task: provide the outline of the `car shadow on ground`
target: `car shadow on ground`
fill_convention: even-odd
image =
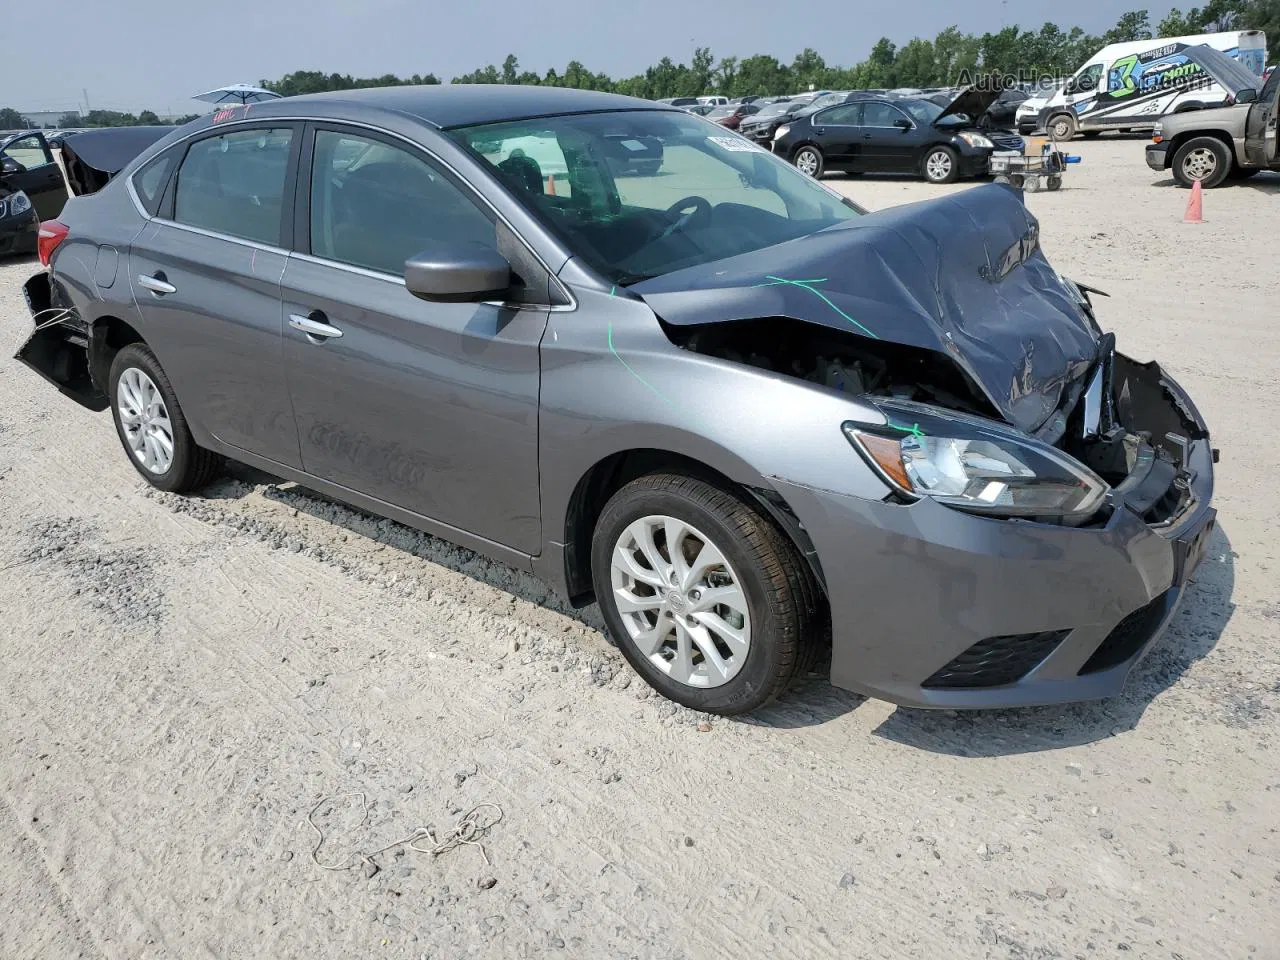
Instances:
[[[1280,194],[1280,173],[1264,171],[1247,180],[1227,181],[1205,193],[1206,197],[1206,206],[1211,205],[1213,195],[1223,191],[1245,189],[1251,189],[1266,195],[1275,195]],[[1177,183],[1171,176],[1152,181],[1152,186],[1170,188],[1180,188]],[[1187,191],[1188,197],[1191,192]]]
[[[1183,679],[1191,666],[1212,652],[1234,611],[1235,557],[1224,529],[1219,525],[1173,622],[1145,659],[1134,669],[1121,696],[1107,700],[1057,706],[983,711],[934,711],[899,708],[874,731],[877,736],[923,750],[960,757],[990,757],[1036,752],[1090,743],[1134,730],[1152,700]]]
[[[940,711],[899,708],[875,730],[875,735],[920,749],[957,756],[986,757],[1041,751],[1092,742],[1133,729],[1153,699],[1178,681],[1191,665],[1211,652],[1233,614],[1234,556],[1227,536],[1220,524],[1173,624],[1131,676],[1122,697],[1104,701],[1048,707],[979,711]],[[209,500],[238,500],[258,488],[267,499],[339,527],[350,533],[439,565],[571,619],[596,632],[608,643],[604,622],[595,603],[576,610],[530,573],[505,565],[405,525],[363,511],[305,487],[289,483],[242,464],[228,464],[226,479],[207,488],[201,496]],[[807,673],[796,679],[774,703],[736,720],[745,725],[790,729],[821,725],[856,710],[867,698],[829,684],[830,650],[826,649]]]
[[[347,533],[388,547],[453,571],[578,622],[605,635],[605,625],[595,603],[579,609],[572,607],[543,582],[528,572],[487,558],[480,554],[404,524],[370,513],[309,488],[280,479],[260,470],[238,463],[228,463],[225,469],[227,479],[214,484],[200,494],[206,500],[238,500],[258,488],[265,499],[340,528]]]

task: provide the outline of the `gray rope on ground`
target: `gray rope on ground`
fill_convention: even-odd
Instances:
[[[355,850],[338,863],[327,864],[320,861],[318,854],[325,841],[325,834],[313,819],[317,811],[328,802],[345,798],[359,798],[362,808],[362,817],[354,829],[358,829],[368,821],[369,807],[364,791],[323,796],[309,812],[306,819],[317,836],[311,855],[313,862],[322,869],[333,871],[347,870],[362,863],[377,865],[372,858],[398,847],[407,846],[415,851],[438,856],[464,844],[479,848],[486,865],[491,865],[481,839],[504,817],[502,807],[490,802],[480,803],[465,814],[442,840],[438,838],[433,826],[419,826],[406,836],[383,847],[366,853]],[[483,810],[491,810],[495,814],[484,818],[479,814]]]

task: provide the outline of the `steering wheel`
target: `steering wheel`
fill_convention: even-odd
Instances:
[[[712,206],[706,199],[700,196],[689,196],[677,202],[668,208],[667,213],[673,215],[680,215],[678,219],[661,233],[657,239],[665,238],[697,221],[701,225],[709,225],[712,217]]]

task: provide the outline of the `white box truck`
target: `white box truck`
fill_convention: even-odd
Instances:
[[[1068,140],[1078,132],[1093,136],[1105,130],[1150,130],[1162,116],[1190,110],[1221,106],[1227,103],[1228,92],[1185,54],[1186,48],[1204,44],[1235,58],[1260,77],[1267,63],[1266,37],[1262,31],[1246,30],[1183,37],[1163,38],[1108,45],[1091,57],[1041,109],[1041,126],[1059,140]]]

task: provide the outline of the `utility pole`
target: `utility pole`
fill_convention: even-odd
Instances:
[[[87,88],[82,88],[82,92],[84,101],[84,112],[81,116],[86,116],[90,112],[89,99],[87,91]]]

